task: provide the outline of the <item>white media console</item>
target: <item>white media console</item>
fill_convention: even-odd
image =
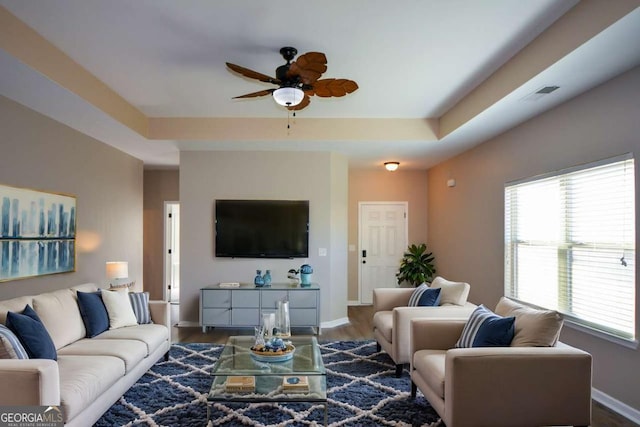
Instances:
[[[222,287],[218,284],[201,288],[200,307],[200,322],[202,326],[202,331],[206,332],[208,327],[252,327],[260,325],[262,313],[275,312],[278,300],[289,300],[290,323],[292,328],[301,327],[314,327],[320,335],[320,288],[316,283],[308,287],[293,286],[288,283],[273,283],[269,286],[257,287],[252,284],[241,284],[237,287]]]

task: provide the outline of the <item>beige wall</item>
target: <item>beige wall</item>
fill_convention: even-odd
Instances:
[[[503,228],[504,184],[515,179],[532,176],[629,152],[633,152],[636,159],[636,195],[640,190],[640,174],[638,170],[640,151],[640,67],[628,72],[467,152],[429,170],[429,241],[434,252],[439,273],[450,279],[468,281],[471,285],[470,300],[493,307],[503,293]],[[631,379],[640,371],[640,352],[579,331],[565,325],[561,337],[563,341],[589,351],[594,357],[593,387],[640,411],[640,382]],[[457,187],[448,188],[445,181],[450,177],[457,179]],[[636,233],[640,232],[639,210],[636,206]],[[638,294],[636,290],[636,311],[640,307]],[[640,273],[636,268],[636,279]]]
[[[160,300],[164,298],[164,276],[163,272],[164,266],[164,217],[165,201],[179,201],[179,170],[144,170],[144,241],[143,245],[144,259],[144,276],[145,290],[149,291],[151,299]]]
[[[349,171],[349,222],[348,239],[349,245],[355,245],[356,251],[348,252],[348,276],[349,282],[348,297],[349,301],[358,301],[358,288],[359,272],[358,255],[359,247],[358,224],[358,203],[366,201],[408,201],[408,234],[409,244],[427,242],[427,171],[407,170],[400,169],[394,172],[388,172],[381,166],[378,170],[354,169]],[[389,286],[396,286],[394,282]]]
[[[182,151],[180,161],[181,255],[180,323],[199,322],[199,291],[201,287],[220,282],[252,282],[257,269],[271,269],[274,282],[286,282],[286,272],[307,262],[314,267],[313,280],[321,286],[321,321],[329,322],[347,318],[346,286],[347,274],[344,258],[347,242],[347,161],[340,155],[328,153],[302,152],[197,152]],[[310,201],[309,259],[235,259],[214,257],[214,200],[233,199],[293,199]],[[318,257],[319,248],[327,248],[328,256]]]
[[[77,212],[76,271],[0,283],[0,299],[45,292],[87,282],[106,285],[105,270],[105,261],[129,261],[129,275],[136,281],[136,289],[142,289],[143,270],[142,257],[142,217],[143,166],[141,161],[22,106],[4,97],[0,97],[0,148],[0,184],[54,192],[68,193],[77,197]]]

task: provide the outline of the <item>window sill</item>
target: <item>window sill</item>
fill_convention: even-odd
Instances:
[[[570,320],[565,317],[564,321],[567,326],[571,328],[585,333],[592,336],[617,344],[627,348],[635,350],[638,349],[640,343],[636,340],[630,340],[622,338],[582,325]]]

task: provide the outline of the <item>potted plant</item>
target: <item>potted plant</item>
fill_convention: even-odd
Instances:
[[[427,248],[425,243],[417,245],[413,244],[409,246],[402,259],[398,272],[396,273],[397,281],[399,285],[406,282],[415,287],[419,286],[421,283],[431,281],[436,272],[433,262],[435,258],[431,252],[426,252]]]

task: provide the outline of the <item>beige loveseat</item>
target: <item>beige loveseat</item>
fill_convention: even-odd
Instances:
[[[476,305],[467,301],[470,287],[468,283],[456,282],[450,282],[438,276],[431,285],[444,286],[441,294],[448,293],[448,295],[442,295],[442,305],[430,307],[408,307],[409,300],[415,288],[378,288],[373,290],[373,328],[374,338],[377,342],[378,350],[384,349],[393,360],[396,365],[396,376],[401,376],[403,365],[410,362],[410,321],[415,318],[426,318],[467,319],[476,307]],[[452,284],[461,289],[454,292],[444,289]]]
[[[167,357],[170,346],[169,304],[161,301],[151,301],[149,306],[153,324],[145,324],[108,330],[93,338],[85,338],[86,332],[77,302],[76,291],[93,292],[98,288],[93,284],[85,284],[34,296],[26,296],[0,302],[0,323],[5,323],[8,311],[21,312],[28,303],[37,313],[52,339],[57,351],[57,361],[45,359],[0,359],[0,405],[49,405],[62,407],[66,425],[84,427],[92,425],[154,364],[163,356]]]
[[[466,322],[461,320],[414,319],[411,324],[411,395],[416,396],[416,388],[420,390],[448,427],[534,427],[552,425],[586,426],[590,424],[591,412],[591,396],[592,362],[590,354],[554,340],[554,331],[549,336],[552,346],[527,346],[527,340],[520,336],[523,327],[519,324],[519,313],[506,313],[515,316],[515,336],[510,347],[492,347],[454,348],[462,332]],[[551,331],[542,327],[542,334]]]

